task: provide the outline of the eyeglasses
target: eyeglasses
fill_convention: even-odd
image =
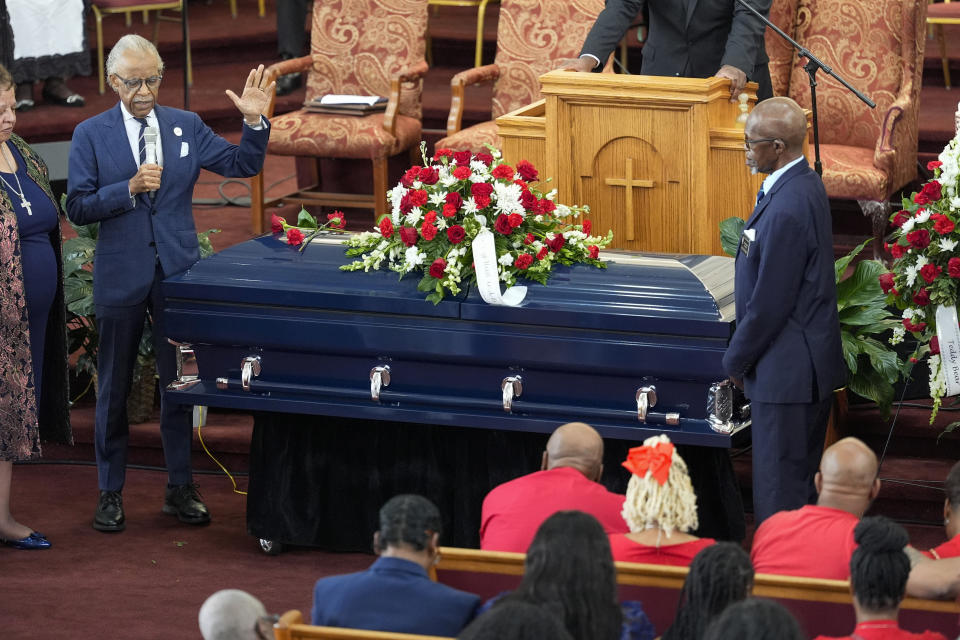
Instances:
[[[268,615],[260,616],[255,623],[254,629],[258,638],[262,640],[273,640],[274,636],[273,632],[273,625],[279,621],[280,617],[278,614],[270,614]]]
[[[752,150],[753,145],[754,145],[766,142],[772,142],[781,141],[780,138],[773,137],[771,138],[749,139],[745,139],[744,145],[747,150]]]
[[[151,76],[145,79],[140,78],[126,79],[116,74],[114,74],[124,85],[129,91],[138,91],[144,82],[150,89],[157,87],[162,79],[162,75]]]

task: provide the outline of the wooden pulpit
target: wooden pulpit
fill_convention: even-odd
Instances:
[[[554,71],[541,76],[543,100],[496,119],[505,161],[514,163],[524,158],[536,165],[542,178],[553,176],[560,203],[588,205],[596,233],[614,230],[613,247],[642,251],[722,255],[718,222],[731,216],[749,217],[764,175],[753,175],[745,165],[744,133],[739,104],[729,102],[729,80],[717,78],[700,79]],[[756,103],[755,85],[748,84],[749,107]]]

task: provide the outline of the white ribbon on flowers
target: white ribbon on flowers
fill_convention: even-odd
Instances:
[[[958,314],[955,306],[942,306],[937,307],[936,316],[937,332],[940,350],[941,367],[946,384],[946,396],[952,396],[960,394],[960,327],[958,327]]]
[[[498,271],[498,262],[493,234],[484,226],[472,242],[472,248],[479,291],[482,298],[485,302],[492,305],[517,306],[523,301],[527,288],[523,286],[511,286],[501,295]]]

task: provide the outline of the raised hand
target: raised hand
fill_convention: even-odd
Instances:
[[[226,95],[230,98],[241,113],[248,124],[254,125],[260,122],[260,118],[266,111],[275,88],[275,82],[266,83],[266,75],[263,64],[250,71],[240,98],[230,88],[225,91]]]

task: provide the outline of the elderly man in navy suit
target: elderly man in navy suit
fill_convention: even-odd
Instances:
[[[163,323],[161,281],[167,276],[184,271],[200,258],[192,207],[192,191],[202,168],[230,177],[250,177],[262,169],[269,135],[269,122],[263,117],[274,85],[267,83],[262,66],[250,72],[241,96],[226,90],[245,120],[240,145],[231,144],[208,128],[196,114],[156,104],[164,66],[154,45],[138,35],[125,35],[112,48],[106,64],[107,80],[120,97],[120,104],[79,124],[74,132],[69,161],[67,215],[76,224],[100,223],[94,270],[94,302],[100,337],[98,356],[98,393],[95,424],[95,445],[100,493],[92,527],[101,531],[119,531],[126,527],[121,494],[124,485],[129,427],[125,407],[147,309],[152,312],[153,334],[161,392],[161,436],[169,475],[162,511],[190,524],[209,524],[210,516],[192,480],[191,463],[192,419],[189,407],[168,404],[162,391],[175,376],[174,351],[166,342]]]
[[[439,510],[432,502],[419,495],[406,494],[393,497],[379,511],[380,529],[374,535],[373,546],[380,557],[365,572],[322,578],[316,582],[313,595],[312,624],[317,625],[438,636],[455,637],[475,616],[480,600],[478,596],[430,580],[427,571],[436,563],[441,522]]]
[[[766,174],[755,208],[744,228],[736,260],[735,280],[736,328],[723,360],[726,372],[751,400],[752,414],[754,515],[757,524],[778,511],[799,508],[816,498],[813,479],[818,467],[833,390],[845,383],[846,369],[842,354],[836,296],[830,208],[822,180],[809,166],[801,150],[807,133],[804,113],[793,100],[780,97],[759,103],[749,116],[745,129],[746,162],[753,172]]]

